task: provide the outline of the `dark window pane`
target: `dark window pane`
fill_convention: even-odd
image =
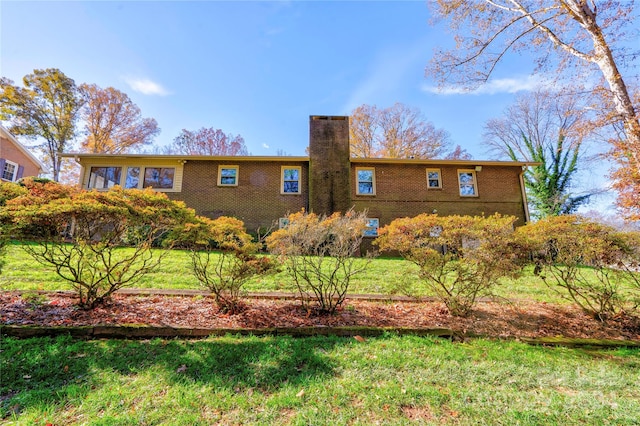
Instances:
[[[145,174],[144,178],[143,187],[149,187],[161,189],[169,189],[173,188],[173,184],[175,169],[173,168],[155,168],[147,167],[145,170]]]

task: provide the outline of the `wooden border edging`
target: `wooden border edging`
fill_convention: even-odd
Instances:
[[[386,333],[402,335],[427,336],[432,336],[452,339],[457,338],[491,338],[490,336],[468,335],[460,335],[448,328],[404,328],[384,327],[380,328],[355,326],[351,327],[309,327],[237,329],[233,328],[221,328],[213,329],[203,328],[159,327],[139,325],[111,326],[107,325],[91,326],[56,326],[50,327],[32,326],[0,325],[0,335],[19,338],[44,337],[51,336],[68,335],[75,338],[92,339],[139,339],[162,338],[203,338],[212,336],[237,335],[310,337],[315,336],[334,336],[351,337],[355,336],[372,337],[380,336]],[[518,338],[512,339],[531,345],[547,346],[613,348],[627,347],[640,348],[640,341],[628,340],[594,339],[555,337],[545,337],[541,338]]]
[[[394,333],[402,335],[432,336],[448,338],[453,338],[455,334],[452,330],[444,328],[400,328],[350,327],[308,327],[239,329],[229,328],[208,329],[172,327],[156,327],[143,325],[115,326],[68,326],[52,327],[30,326],[0,325],[0,335],[22,338],[68,335],[78,338],[93,339],[105,338],[114,339],[181,338],[200,338],[212,336],[223,336],[229,334],[252,335],[284,335],[296,337],[325,336],[380,336],[386,333]]]

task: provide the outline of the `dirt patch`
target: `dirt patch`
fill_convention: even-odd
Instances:
[[[544,303],[528,302],[509,303],[501,302],[481,302],[468,318],[451,317],[443,305],[437,302],[385,301],[369,301],[350,298],[334,315],[319,315],[305,309],[296,300],[247,299],[247,309],[240,314],[230,315],[220,313],[211,298],[199,296],[117,294],[107,305],[88,311],[77,308],[77,298],[65,293],[50,293],[36,303],[16,293],[0,292],[0,324],[10,325],[63,326],[131,325],[170,327],[241,329],[363,326],[361,327],[448,328],[457,333],[505,338],[524,338],[559,337],[597,339],[640,340],[640,319],[627,316],[612,319],[605,323],[599,322],[575,308]]]

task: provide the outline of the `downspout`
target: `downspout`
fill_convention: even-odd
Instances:
[[[528,166],[522,166],[522,171],[519,175],[519,178],[522,196],[524,210],[525,216],[525,224],[530,222],[530,215],[528,207],[528,202],[525,188],[524,179],[524,174],[525,168]]]

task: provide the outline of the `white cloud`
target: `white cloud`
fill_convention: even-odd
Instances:
[[[141,78],[126,78],[125,81],[130,86],[132,90],[147,95],[154,95],[165,96],[169,94],[167,90],[158,83],[152,81],[152,80]]]
[[[264,143],[262,145],[263,148],[267,149],[271,148],[270,147],[268,144]]]
[[[470,90],[461,86],[450,86],[441,88],[426,85],[421,89],[426,92],[445,95],[464,95],[468,94],[475,95],[509,93],[511,94],[523,91],[533,91],[539,88],[551,86],[551,81],[540,75],[529,75],[517,77],[494,79],[482,85],[475,89]]]

